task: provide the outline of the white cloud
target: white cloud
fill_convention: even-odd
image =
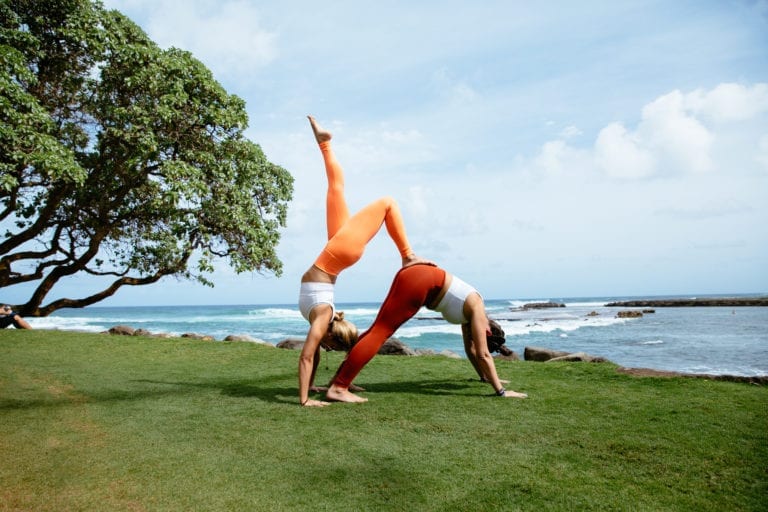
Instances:
[[[638,129],[638,134],[657,156],[659,163],[681,172],[704,172],[713,169],[710,154],[713,137],[707,128],[685,109],[685,97],[678,91],[674,91],[657,99],[644,107],[642,113],[642,121]]]
[[[604,171],[607,175],[619,178],[641,178],[649,176],[655,172],[655,160],[651,152],[642,146],[642,141],[636,133],[628,133],[625,127],[619,123],[612,123],[600,131],[594,147],[595,162],[598,168]]]
[[[580,169],[596,169],[613,178],[634,179],[675,175],[699,175],[734,167],[744,151],[755,152],[744,159],[768,168],[768,134],[760,138],[754,133],[755,128],[765,130],[765,115],[768,111],[768,84],[761,83],[751,86],[723,83],[710,90],[699,89],[687,94],[676,90],[659,97],[641,108],[641,119],[635,129],[630,129],[620,122],[612,122],[600,130],[591,149],[581,151],[565,142],[579,131],[571,127],[561,133],[560,138],[543,144],[539,153],[534,159],[535,165],[550,172],[560,172],[572,166],[574,160],[587,161]],[[730,121],[726,125],[717,121]]]
[[[571,175],[582,174],[589,168],[589,154],[583,150],[570,146],[563,140],[553,140],[545,143],[538,154],[534,159],[534,167],[552,175],[570,174]]]
[[[768,111],[768,84],[760,83],[750,87],[735,83],[722,83],[710,91],[696,90],[685,97],[687,107],[693,112],[710,118],[716,121],[738,121],[751,119]]]
[[[245,0],[224,1],[214,0],[147,0],[121,1],[113,0],[105,3],[109,7],[116,8],[124,12],[142,11],[148,20],[141,24],[150,37],[163,48],[176,47],[189,51],[211,69],[216,77],[245,79],[256,70],[272,62],[277,56],[277,34],[261,27],[259,11],[252,3]]]

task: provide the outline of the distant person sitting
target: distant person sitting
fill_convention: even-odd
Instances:
[[[8,305],[3,305],[0,309],[0,328],[4,329],[11,325],[18,329],[32,329],[31,325],[26,321]]]

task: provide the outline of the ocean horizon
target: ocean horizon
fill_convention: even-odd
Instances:
[[[768,294],[745,294],[521,298],[485,300],[489,317],[499,322],[506,333],[506,346],[522,356],[526,345],[600,356],[623,366],[692,373],[749,376],[768,376],[768,307],[675,307],[659,308],[638,318],[619,318],[616,313],[629,308],[605,306],[611,302],[637,300],[764,297]],[[233,305],[161,306],[92,306],[80,309],[63,309],[43,318],[27,318],[34,328],[91,332],[103,332],[116,325],[127,325],[133,328],[179,336],[186,333],[209,335],[220,341],[229,335],[246,335],[269,344],[275,344],[287,338],[305,338],[308,323],[301,316],[295,304],[238,304]],[[460,326],[447,323],[435,312],[423,309],[393,335],[411,348],[437,352],[449,351],[465,358]],[[363,332],[374,321],[380,302],[337,303],[337,308]],[[539,302],[563,303],[564,307],[523,310],[523,304]]]

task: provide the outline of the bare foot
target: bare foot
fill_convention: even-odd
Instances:
[[[504,395],[504,398],[526,398],[529,396],[526,394],[507,390]]]
[[[318,400],[310,399],[301,405],[304,407],[324,407],[332,404],[329,402]]]
[[[418,264],[424,264],[432,266],[438,266],[435,262],[420,257],[414,254],[412,254],[402,258],[402,266],[403,268]]]
[[[317,123],[315,119],[311,116],[307,116],[311,125],[314,134],[317,142],[320,143],[330,141],[332,137],[331,133],[321,128]]]
[[[332,385],[326,394],[326,400],[333,401],[349,403],[361,403],[366,402],[369,400],[351,393],[348,389],[340,388]]]
[[[328,391],[329,388],[326,386],[312,386],[309,391],[315,393],[324,392]],[[349,386],[349,390],[353,392],[360,392],[365,391],[365,388],[352,384]]]

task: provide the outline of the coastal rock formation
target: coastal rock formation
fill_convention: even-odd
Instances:
[[[248,335],[227,335],[222,341],[243,342],[251,342],[255,343],[268,344],[263,340],[258,339],[252,337]]]
[[[526,361],[531,361],[546,362],[550,361],[555,362],[559,361],[580,362],[610,362],[602,357],[589,355],[583,352],[579,352],[573,353],[538,347],[530,347],[526,346],[524,350],[524,357]]]
[[[402,355],[411,356],[418,355],[415,351],[406,345],[396,338],[390,338],[382,345],[377,353],[380,355]]]
[[[728,307],[751,306],[768,306],[768,297],[736,297],[732,298],[725,298],[661,299],[636,300],[615,302],[609,303],[604,306],[609,307]]]
[[[561,303],[551,302],[546,302],[528,303],[519,308],[509,308],[512,310],[524,310],[537,309],[560,308],[565,307],[565,304]]]
[[[205,341],[216,341],[214,340],[216,339],[209,335],[205,335],[194,333],[185,333],[181,335],[182,338],[186,338]]]
[[[626,311],[619,311],[616,316],[618,318],[636,318],[644,316],[642,315],[644,314],[640,311],[634,310],[630,310]]]
[[[454,359],[461,359],[461,356],[452,351],[446,349],[438,352],[432,349],[414,349],[415,355],[420,356],[441,356]]]
[[[609,362],[606,358],[595,356],[590,355],[583,352],[577,352],[575,353],[570,353],[563,356],[558,357],[550,359],[550,360],[546,362],[556,362],[560,361],[569,362],[591,362],[596,363],[605,362]]]
[[[303,347],[305,340],[301,338],[287,338],[275,344],[277,348],[295,350],[300,349]]]
[[[524,359],[527,361],[533,361],[544,362],[554,358],[568,355],[570,353],[567,352],[544,348],[526,346],[524,349]]]
[[[116,335],[126,335],[130,336],[135,334],[135,329],[129,326],[123,325],[118,325],[112,327],[108,330],[109,334]]]

